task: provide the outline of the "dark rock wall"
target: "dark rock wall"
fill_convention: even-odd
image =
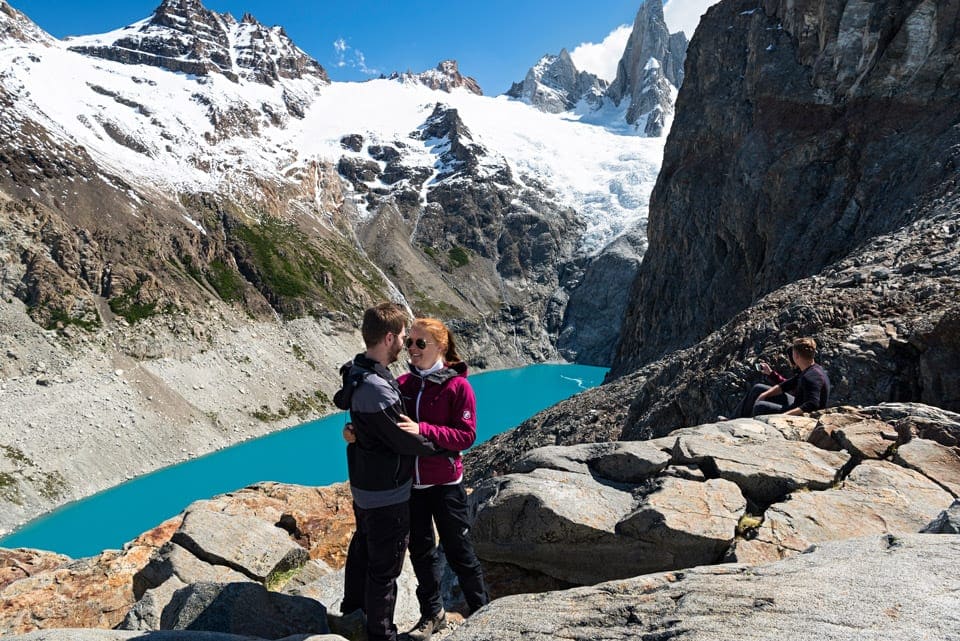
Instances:
[[[635,281],[612,376],[623,375],[671,351],[694,344],[755,301],[784,284],[814,274],[869,239],[909,223],[910,207],[923,196],[937,195],[957,172],[960,150],[960,73],[954,65],[958,51],[958,2],[903,1],[855,2],[828,0],[790,2],[727,0],[709,9],[688,50],[686,73],[658,182],[652,197],[648,229],[649,249]]]

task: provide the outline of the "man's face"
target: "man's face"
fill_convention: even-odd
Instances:
[[[388,341],[392,341],[392,343],[388,343],[389,352],[388,353],[390,363],[396,362],[401,351],[402,350],[407,333],[406,328],[402,328],[399,334],[393,334],[391,333],[387,335]]]

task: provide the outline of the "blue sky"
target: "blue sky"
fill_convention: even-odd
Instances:
[[[578,66],[602,75],[611,75],[642,0],[489,0],[477,1],[379,0],[295,1],[273,0],[203,0],[207,9],[240,17],[246,12],[252,13],[262,24],[283,26],[295,43],[320,62],[335,81],[362,80],[393,71],[422,71],[435,66],[441,59],[455,58],[463,74],[475,77],[488,96],[502,93],[545,53],[556,53],[564,47],[571,51]],[[44,29],[58,38],[110,31],[149,16],[162,0],[7,0]],[[697,17],[711,2],[704,0],[668,0],[666,7],[668,26],[691,32]]]

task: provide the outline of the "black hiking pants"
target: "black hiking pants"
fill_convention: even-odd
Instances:
[[[750,418],[758,415],[784,413],[794,403],[794,396],[784,393],[757,401],[760,394],[772,388],[771,386],[762,384],[755,384],[740,402],[734,411],[733,418]]]
[[[353,504],[357,527],[350,544],[345,568],[344,593],[341,610],[345,615],[359,608],[365,612],[367,619],[367,632],[369,641],[396,641],[397,631],[393,619],[397,596],[397,578],[400,574],[409,538],[409,505],[405,502],[395,505],[371,509],[363,509]]]
[[[489,602],[481,566],[469,537],[470,521],[466,494],[462,484],[433,486],[428,488],[412,490],[410,502],[410,557],[418,581],[417,594],[421,615],[427,617],[437,614],[443,606],[440,586],[443,573],[443,565],[434,534],[435,523],[443,553],[456,576],[471,613]]]

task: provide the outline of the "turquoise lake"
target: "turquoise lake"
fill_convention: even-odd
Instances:
[[[303,485],[322,486],[347,480],[345,446],[340,434],[347,414],[340,413],[233,446],[132,480],[82,500],[72,503],[28,524],[0,541],[0,547],[26,547],[54,551],[78,558],[98,554],[105,549],[118,549],[126,542],[182,511],[191,502],[238,489],[260,481],[275,481]],[[490,372],[469,376],[477,397],[478,443],[515,426],[539,411],[584,390],[601,384],[607,369],[576,365],[541,364],[515,369]]]

